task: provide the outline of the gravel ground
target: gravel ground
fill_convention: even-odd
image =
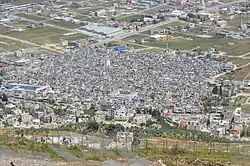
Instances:
[[[24,152],[15,152],[11,150],[1,148],[0,151],[0,166],[10,166],[11,161],[12,162],[16,165],[14,166],[96,166],[100,165],[98,163],[90,162],[68,162],[56,161],[52,161],[50,158],[43,154],[38,153]]]

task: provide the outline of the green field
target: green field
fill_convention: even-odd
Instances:
[[[91,12],[95,12],[97,10],[101,8],[99,7],[91,7],[87,8],[81,9],[76,9],[75,12],[80,14],[83,15],[87,15]]]
[[[139,51],[141,50],[137,50],[140,52],[144,52],[157,53],[162,53],[165,51],[162,49],[155,48],[152,48],[148,49]]]
[[[162,30],[166,28],[166,27],[177,26],[182,26],[186,24],[186,23],[179,21],[173,21],[175,22],[168,23],[163,25],[153,29],[159,30],[163,29]],[[141,32],[141,34],[148,34],[152,31],[150,30],[145,31]]]
[[[227,62],[231,62],[236,65],[239,66],[245,65],[246,64],[250,62],[250,58],[249,60],[240,58],[232,58],[224,57],[223,60]]]
[[[66,33],[68,33],[68,31],[65,31],[63,30],[50,27],[42,27],[44,28],[39,28],[31,29],[21,32],[6,32],[2,34],[13,37],[24,40],[38,44],[53,43],[56,41],[60,40],[61,36]]]
[[[44,1],[45,0],[14,0],[10,2],[14,5],[20,5],[32,3]]]
[[[43,22],[46,24],[47,22],[47,24],[51,24],[56,26],[60,26],[66,28],[73,29],[81,27],[81,25],[72,23],[71,22],[67,22],[52,20],[48,20]]]
[[[136,14],[137,15],[132,15],[117,17],[116,20],[121,21],[130,21],[136,19],[142,18],[142,15]]]
[[[7,51],[16,51],[23,48],[27,48],[31,46],[27,44],[26,44],[16,41],[5,38],[0,38],[0,48],[1,48]]]
[[[169,26],[181,26],[186,25],[186,23],[179,21],[173,21],[175,22],[168,23],[164,25],[158,27],[157,29],[162,29]]]
[[[210,38],[203,38],[197,37],[193,35],[178,34],[176,33],[175,35],[176,39],[172,40],[154,40],[150,39],[146,36],[147,37],[140,35],[134,35],[127,38],[124,40],[131,40],[144,38],[145,42],[145,45],[155,47],[166,48],[166,44],[168,44],[168,48],[172,49],[189,50],[195,48],[199,46],[200,48],[198,49],[203,50],[207,50],[212,47],[215,48],[220,51],[225,52],[229,55],[236,56],[237,56],[250,52],[250,46],[249,48],[250,40],[250,39],[239,40],[235,39],[230,39]]]
[[[42,21],[46,20],[46,19],[35,15],[22,13],[15,14],[17,15],[17,16],[32,20],[37,21]]]
[[[0,24],[0,33],[2,33],[10,30],[11,29],[7,27]]]
[[[72,41],[76,40],[87,39],[89,36],[83,34],[77,33],[75,34],[69,35],[65,35],[61,36],[61,39]]]
[[[250,104],[244,104],[246,105],[242,105],[241,107],[243,111],[243,112],[248,113],[250,113]]]

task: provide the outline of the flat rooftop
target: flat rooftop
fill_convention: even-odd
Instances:
[[[25,91],[39,91],[47,88],[47,86],[42,86],[30,85],[22,84],[10,83],[12,84],[8,84],[2,87],[9,90]]]

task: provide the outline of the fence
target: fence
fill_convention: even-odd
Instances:
[[[250,155],[250,144],[249,142],[237,143],[232,143],[228,142],[228,143],[208,142],[200,142],[184,140],[177,140],[166,138],[153,138],[151,139],[147,139],[142,141],[141,147],[145,147],[149,145],[149,144],[159,148],[162,148],[162,150],[170,149],[174,147],[177,148],[182,149],[186,151],[195,152],[195,151],[200,152],[206,152],[211,154],[214,153],[224,153],[233,154],[244,157],[245,156]]]
[[[76,133],[61,131],[53,131],[49,132],[36,132],[24,133],[25,136],[30,135],[29,139],[33,140],[42,136],[51,138],[44,143],[47,143],[53,145],[56,147],[67,145],[67,144],[59,144],[63,137],[71,136],[73,138],[73,142],[70,142],[68,145],[75,145],[80,148],[82,152],[99,154],[110,155],[114,155],[114,153],[119,153],[121,156],[129,158],[138,155],[139,153],[136,149],[140,148],[144,149],[144,154],[153,146],[159,150],[163,152],[170,149],[174,147],[189,152],[200,152],[209,154],[224,153],[232,154],[243,157],[249,155],[250,155],[250,143],[247,142],[243,143],[227,143],[205,142],[201,142],[182,140],[177,140],[166,138],[159,138],[141,139],[140,144],[138,145],[132,145],[128,142],[122,142],[118,141],[115,137],[108,137],[101,134],[97,135],[84,135]],[[15,131],[10,130],[8,131],[4,130],[0,130],[0,134],[16,135]],[[12,141],[7,139],[3,141],[5,142]],[[108,149],[112,144],[112,148]]]

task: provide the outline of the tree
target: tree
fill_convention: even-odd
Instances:
[[[245,129],[243,129],[240,134],[240,137],[244,137],[245,135]]]
[[[98,131],[99,127],[99,124],[97,122],[93,121],[89,121],[88,123],[87,121],[87,126],[86,127],[87,131]]]
[[[119,132],[124,131],[124,127],[122,125],[118,124],[108,124],[105,128],[106,134],[109,135],[116,135],[118,131]]]
[[[207,126],[210,126],[210,116],[207,120]]]
[[[219,93],[219,94],[221,97],[223,93],[222,92],[222,86],[220,86]]]
[[[2,101],[7,103],[8,102],[8,98],[6,94],[4,93],[2,96]]]
[[[78,116],[74,116],[76,117],[76,123],[80,122],[79,121],[79,117]]]
[[[50,116],[49,123],[52,123],[52,116]]]
[[[134,145],[135,146],[140,144],[140,140],[139,139],[135,137],[133,140],[132,145]]]
[[[146,127],[150,127],[153,123],[151,119],[150,119],[146,121]]]
[[[218,94],[218,88],[219,87],[215,86],[212,91],[212,94]]]

